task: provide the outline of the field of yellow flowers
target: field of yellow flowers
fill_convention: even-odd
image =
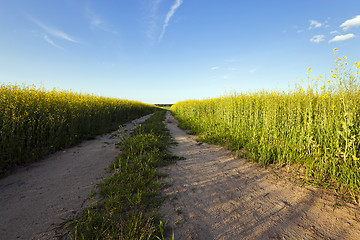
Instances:
[[[311,78],[311,69],[308,69],[308,80],[297,85],[295,89],[281,92],[264,90],[254,93],[235,93],[219,98],[201,100],[183,101],[172,106],[171,110],[183,126],[198,134],[208,142],[224,144],[233,150],[245,149],[252,159],[261,163],[265,166],[271,164],[289,164],[298,163],[305,169],[307,180],[323,185],[336,185],[336,188],[346,190],[355,201],[359,201],[358,196],[360,189],[360,97],[359,75],[360,63],[356,62],[353,66],[348,66],[346,56],[337,59],[335,50],[335,66],[331,72],[331,77],[327,78],[320,76],[316,78]]]
[[[56,90],[48,91],[31,86],[8,85],[2,84],[0,90],[0,175],[17,165],[25,164],[36,160],[48,154],[75,144],[80,141],[108,131],[116,129],[119,125],[131,120],[150,113],[155,110],[155,106],[133,101],[108,98],[86,94],[80,94],[69,91],[58,91]]]

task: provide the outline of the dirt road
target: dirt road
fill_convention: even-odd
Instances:
[[[76,215],[84,206],[90,202],[88,198],[96,185],[106,174],[109,166],[119,154],[119,149],[114,145],[119,142],[119,138],[114,136],[117,132],[100,136],[94,140],[84,141],[80,145],[56,153],[39,162],[32,164],[28,167],[17,170],[17,172],[3,179],[0,179],[0,239],[8,240],[13,239],[50,239],[57,233],[52,228],[63,221],[64,218],[70,218]],[[124,126],[123,130],[127,131],[135,128],[135,124],[139,124],[145,121],[151,115],[147,115]]]
[[[163,192],[170,197],[161,209],[162,214],[170,227],[174,227],[175,239],[232,239],[360,239],[360,224],[357,219],[360,215],[359,208],[348,204],[346,206],[338,207],[336,198],[324,191],[310,187],[301,187],[296,184],[275,177],[272,171],[264,169],[255,164],[247,162],[234,156],[224,148],[203,143],[196,142],[193,136],[188,135],[177,127],[177,122],[169,114],[166,122],[174,139],[179,143],[170,150],[175,154],[187,158],[172,165],[163,168],[162,171],[169,174],[165,179],[168,187]]]

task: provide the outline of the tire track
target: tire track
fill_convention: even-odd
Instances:
[[[332,194],[326,194],[321,190],[309,186],[301,187],[291,182],[275,178],[273,172],[236,157],[224,148],[204,143],[197,143],[193,138],[177,127],[177,121],[168,113],[166,123],[174,139],[178,144],[170,149],[173,154],[187,158],[160,170],[169,175],[164,180],[167,187],[164,192],[168,199],[161,209],[163,217],[174,230],[175,239],[312,239],[360,239],[360,224],[355,218],[355,214],[360,215],[359,208],[350,204],[336,209],[332,208],[337,199]]]
[[[52,239],[56,234],[53,228],[64,221],[64,219],[73,217],[85,206],[90,205],[89,196],[94,188],[106,175],[109,166],[120,153],[116,145],[120,140],[116,136],[117,131],[99,136],[95,140],[85,141],[74,147],[56,153],[49,156],[44,160],[32,164],[27,167],[20,168],[13,174],[5,178],[0,180],[0,239]],[[131,122],[123,127],[122,131],[130,131],[150,117],[152,115],[148,115]]]

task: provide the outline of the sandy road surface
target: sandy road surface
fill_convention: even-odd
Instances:
[[[194,137],[188,135],[177,127],[177,123],[169,114],[166,123],[173,137],[179,144],[171,148],[172,153],[187,158],[172,165],[163,168],[162,171],[169,174],[164,180],[168,185],[164,192],[169,198],[161,209],[162,214],[170,227],[174,227],[175,239],[232,239],[360,239],[360,223],[355,219],[355,215],[360,216],[359,208],[349,204],[339,208],[334,208],[335,197],[321,190],[310,187],[301,187],[293,183],[282,180],[276,178],[271,170],[266,170],[256,165],[235,157],[224,148],[194,141]]]
[[[12,175],[0,180],[0,239],[8,240],[15,239],[50,239],[56,232],[51,230],[54,224],[62,223],[62,218],[67,218],[75,216],[81,208],[89,202],[88,198],[94,188],[106,174],[109,166],[119,154],[119,149],[114,145],[119,142],[119,138],[114,136],[115,132],[113,133],[100,136],[94,140],[84,141],[79,145],[56,153],[39,162],[32,164],[25,168],[20,169]],[[138,119],[124,126],[123,130],[131,130],[135,128],[135,124],[139,124],[145,121],[150,115]]]

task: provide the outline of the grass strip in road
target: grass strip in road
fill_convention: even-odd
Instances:
[[[170,142],[170,135],[165,127],[163,123],[166,111],[158,111],[143,124],[141,125],[132,133],[130,137],[122,139],[121,146],[122,153],[112,167],[114,172],[112,176],[106,179],[100,186],[100,200],[93,206],[85,210],[80,216],[68,223],[70,230],[68,237],[73,239],[163,239],[164,227],[158,216],[158,211],[162,198],[159,193],[161,186],[160,180],[162,176],[156,168],[167,164],[177,158],[168,153],[167,146]]]

